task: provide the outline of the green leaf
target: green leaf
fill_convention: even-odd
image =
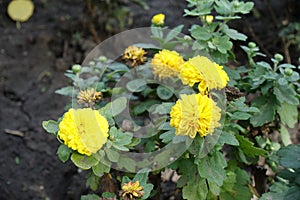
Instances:
[[[100,186],[100,177],[99,177],[95,175],[91,172],[87,175],[87,180],[86,185],[92,189],[94,191],[98,190]]]
[[[265,69],[264,71],[265,72],[260,74],[263,74],[268,72],[269,74],[267,77],[271,78],[273,80],[275,79],[273,78],[279,75],[273,71],[272,70],[271,72],[272,68],[269,63],[268,63],[264,61],[261,61],[256,63],[257,65],[257,67],[261,67]]]
[[[247,36],[243,34],[238,32],[237,30],[233,29],[231,29],[227,27],[228,28],[224,28],[223,30],[227,36],[234,40],[238,40],[245,41],[247,38]]]
[[[279,157],[279,162],[283,167],[296,169],[300,169],[300,145],[288,145],[290,146],[282,147],[277,153],[277,154]]]
[[[122,112],[127,106],[127,101],[126,97],[120,97],[111,102],[106,104],[105,106],[99,109],[99,112],[106,117],[109,118],[116,116]]]
[[[57,154],[60,160],[64,163],[69,159],[72,152],[73,151],[66,146],[67,145],[61,144],[58,149],[57,152]]]
[[[134,44],[134,46],[145,49],[161,49],[161,48],[153,44],[149,43],[150,44],[146,43],[138,43]]]
[[[50,133],[56,136],[58,131],[59,131],[59,127],[57,122],[53,120],[47,120],[49,121],[44,121],[42,122],[42,126],[46,132]]]
[[[215,2],[216,6],[215,4],[215,10],[220,14],[226,16],[230,15],[232,11],[232,3],[227,0],[216,0]]]
[[[235,112],[230,116],[231,118],[231,120],[248,120],[252,115],[248,113],[242,112]]]
[[[142,170],[138,172],[133,179],[133,182],[139,181],[140,184],[146,184],[147,182],[148,177],[149,173],[149,171],[147,170]]]
[[[109,138],[113,147],[118,150],[123,151],[127,151],[130,150],[126,147],[125,146],[130,144],[132,140],[133,135],[127,132],[123,132],[115,127],[111,127],[110,131],[109,132],[110,137]]]
[[[232,47],[233,45],[228,36],[223,36],[221,37],[217,37],[213,38],[212,43],[213,41],[213,43],[217,48],[219,52],[223,54],[227,54],[227,50],[228,52]]]
[[[108,192],[103,192],[101,196],[104,198],[112,198],[116,197],[116,194]]]
[[[103,173],[109,173],[110,169],[110,166],[107,166],[105,163],[104,165],[101,161],[96,165],[92,166],[92,170],[95,175],[99,177],[101,177],[105,174]]]
[[[161,104],[156,106],[152,112],[152,110],[148,110],[154,114],[158,114],[162,115],[165,114],[169,114],[173,105],[175,104],[173,103],[161,103]]]
[[[215,195],[219,195],[220,191],[220,185],[219,187],[216,183],[208,181],[208,187],[210,191],[211,192]]]
[[[211,0],[207,1],[203,1],[201,2],[201,6],[197,6],[199,5],[197,1],[192,0],[188,0],[189,4],[188,3],[188,7],[192,7],[196,6],[196,8],[191,11],[190,11],[186,9],[184,10],[185,14],[184,16],[190,15],[191,16],[195,16],[200,17],[198,16],[206,15],[210,14],[212,9],[213,9],[213,5],[214,1]]]
[[[129,68],[127,67],[128,66],[122,63],[116,62],[114,62],[110,64],[109,63],[108,68],[109,68],[113,70],[114,71],[126,71],[124,72],[129,71]]]
[[[159,138],[163,140],[161,141],[164,143],[169,143],[175,136],[175,129],[171,129],[173,130],[169,130],[160,135]]]
[[[212,34],[205,28],[198,25],[193,25],[190,31],[191,31],[191,35],[197,40],[202,40],[206,41],[210,39],[212,36]]]
[[[253,100],[251,106],[253,106],[259,108],[260,112],[259,113],[255,113],[250,119],[250,123],[255,127],[261,126],[266,123],[271,122],[273,121],[275,117],[276,103],[276,99],[274,95],[271,95],[267,96],[260,96]]]
[[[198,40],[194,41],[192,48],[194,50],[201,50],[206,49],[208,45],[206,44],[209,44],[205,41]]]
[[[80,199],[81,200],[100,200],[101,199],[98,195],[94,194],[90,194],[86,195],[82,195]]]
[[[72,86],[68,86],[63,88],[62,88],[55,91],[56,94],[58,94],[72,97],[73,95],[74,87]]]
[[[280,132],[283,144],[286,146],[292,143],[291,138],[289,132],[285,126],[286,125],[281,124],[280,127]]]
[[[299,103],[299,101],[297,97],[296,96],[296,92],[289,86],[280,86],[280,85],[274,88],[274,93],[279,101],[279,102],[284,103],[285,103],[293,105],[298,105]]]
[[[296,185],[291,187],[290,187],[284,197],[284,200],[294,200],[299,199],[300,195],[300,187]]]
[[[112,148],[105,148],[105,152],[108,158],[111,162],[118,162],[120,156],[119,153]]]
[[[248,156],[253,158],[257,156],[265,156],[267,155],[267,151],[261,148],[255,147],[253,142],[252,142],[247,138],[241,135],[236,135],[236,137],[238,140],[240,144],[239,148]]]
[[[227,177],[224,181],[224,183],[222,187],[221,188],[220,197],[219,195],[220,200],[246,200],[251,199],[252,195],[248,187],[249,181],[250,183],[249,178],[246,172],[245,171],[238,168],[237,168],[232,171],[227,172]]]
[[[278,79],[278,84],[282,86],[287,86],[288,85],[288,81],[283,77],[282,77]]]
[[[254,6],[254,3],[252,2],[245,2],[239,1],[237,6],[234,6],[233,8],[233,12],[238,13],[247,14],[251,11]]]
[[[227,165],[227,163],[224,156],[221,152],[217,151],[214,154],[207,156],[201,159],[195,160],[195,162],[198,166],[198,171],[200,176],[207,179],[210,182],[215,183],[219,186],[221,186],[222,185],[224,180],[226,177],[226,173],[224,169]]]
[[[163,100],[166,100],[170,99],[173,95],[173,90],[171,88],[160,85],[160,86],[157,87],[157,94],[159,98]]]
[[[122,168],[128,170],[130,172],[135,173],[136,171],[135,172],[136,168],[136,161],[128,157],[124,156],[121,155],[119,159],[118,165],[121,170]]]
[[[263,194],[259,200],[283,200],[285,195],[287,192],[289,188],[288,186],[280,182],[276,182],[270,187],[270,191],[266,193]]]
[[[71,159],[76,166],[80,168],[85,170],[90,169],[90,168],[98,163],[98,161],[95,157],[91,156],[88,156],[76,153],[77,152],[74,152],[71,157]]]
[[[228,107],[228,109],[232,112],[236,111],[250,113],[260,112],[260,110],[258,108],[254,107],[250,107],[246,104],[245,103],[245,99],[246,101],[245,97],[241,97],[233,101],[231,101]]]
[[[113,101],[112,101],[110,106],[111,108],[112,116],[116,116],[122,112],[127,106],[127,101],[126,97],[120,97],[118,98]]]
[[[226,54],[219,52],[221,51],[216,50],[214,52],[213,50],[210,54],[212,58],[212,61],[213,59],[216,63],[223,64],[227,63],[228,59],[227,52]]]
[[[193,178],[188,181],[186,186],[182,188],[182,194],[184,199],[193,200],[206,200],[206,199],[208,192],[208,188],[205,179],[202,179],[198,176],[194,176]]]
[[[235,135],[224,131],[223,131],[219,138],[219,143],[222,147],[225,144],[233,145],[234,146],[238,146],[239,144],[239,143],[235,136],[233,136]]]
[[[298,110],[297,105],[293,105],[284,103],[282,103],[277,110],[278,113],[280,117],[280,119],[282,123],[287,125],[289,128],[293,128],[297,122],[298,120]]]
[[[166,43],[170,41],[176,37],[180,34],[184,26],[185,25],[180,25],[176,27],[171,30],[170,31],[167,35],[164,42]]]
[[[143,91],[146,87],[147,86],[147,82],[143,79],[136,79],[131,81],[126,84],[126,88],[131,92],[139,92]]]
[[[135,115],[138,115],[143,113],[149,109],[152,108],[150,107],[156,104],[160,104],[161,102],[161,101],[154,99],[148,99],[148,100],[141,102],[137,105],[134,107],[133,111]]]
[[[237,19],[241,19],[241,17],[239,16],[216,16],[215,19],[220,20],[229,20],[227,21]]]

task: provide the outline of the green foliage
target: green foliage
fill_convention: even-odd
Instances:
[[[299,176],[300,168],[300,145],[290,145],[282,148],[277,152],[277,154],[279,160],[279,164],[284,167],[286,167],[278,172],[278,176],[280,179],[272,184],[268,193],[263,194],[260,200],[267,200],[271,199],[280,200],[291,200],[298,199],[300,195],[300,174]]]
[[[70,157],[72,152],[72,150],[68,148],[68,147],[63,144],[61,144],[58,149],[57,152],[57,154],[59,158],[62,162],[66,162]]]
[[[290,145],[288,146],[283,148],[278,151],[279,161],[280,165],[287,168],[300,169],[300,159],[299,161],[300,155],[300,145]]]
[[[96,176],[94,173],[90,172],[87,176],[86,186],[87,185],[89,187],[94,191],[98,190],[100,185],[100,177]]]
[[[286,125],[291,128],[296,124],[298,116],[297,107],[299,104],[299,96],[297,91],[299,78],[299,74],[296,70],[296,66],[289,64],[279,64],[284,59],[280,54],[276,54],[271,60],[273,62],[273,66],[266,62],[255,62],[253,58],[258,55],[262,55],[259,51],[255,44],[249,43],[248,47],[242,46],[248,56],[250,68],[243,77],[236,85],[242,88],[246,93],[260,93],[251,102],[251,106],[257,107],[260,111],[255,114],[251,117],[250,122],[254,127],[259,127],[275,121],[277,116],[279,116],[280,122],[280,131],[285,145],[290,144],[290,137],[287,130],[284,126]]]
[[[298,22],[294,22],[290,23],[280,31],[279,36],[285,39],[288,47],[291,45],[296,45],[299,50],[300,48],[300,23]]]
[[[194,163],[198,165],[198,172],[201,177],[207,179],[208,182],[211,183],[218,184],[216,185],[220,186],[222,185],[224,180],[226,177],[226,173],[224,169],[227,165],[227,163],[222,153],[220,152],[213,152],[215,153],[209,155],[205,157],[200,159],[196,159]]]
[[[189,7],[194,9],[190,10],[185,9],[185,15],[190,16],[199,16],[202,20],[202,26],[198,25],[193,25],[190,30],[191,34],[195,40],[193,47],[194,50],[204,50],[211,55],[214,61],[221,64],[226,63],[233,54],[231,51],[233,44],[231,40],[238,40],[245,41],[248,37],[234,29],[229,28],[227,24],[230,20],[238,19],[241,17],[237,14],[246,14],[250,12],[253,7],[253,2],[248,2],[221,0],[213,0],[201,1],[187,0]],[[210,22],[206,21],[206,16],[210,15],[216,11],[217,15],[215,18],[220,21]]]
[[[98,164],[99,161],[93,156],[88,156],[82,155],[78,153],[74,152],[71,156],[71,159],[74,164],[78,167],[85,170],[89,169],[93,166],[97,164]]]
[[[250,140],[245,137],[241,135],[236,135],[236,137],[238,140],[240,145],[239,146],[239,150],[242,150],[244,154],[248,156],[253,158],[259,156],[265,156],[267,155],[267,151],[265,150],[254,146],[254,143],[250,141]]]
[[[207,196],[208,192],[208,188],[206,182],[206,180],[201,178],[198,176],[194,176],[193,178],[188,181],[186,186],[184,187],[182,191],[183,193],[183,198],[185,199],[189,199],[193,200],[194,199],[205,200]]]
[[[44,121],[42,122],[42,126],[46,132],[47,131],[49,133],[54,134],[52,135],[56,136],[58,131],[59,131],[58,123],[56,121],[52,120],[47,120],[49,121]]]
[[[248,185],[250,182],[247,172],[235,166],[230,166],[227,170],[226,177],[227,177],[224,181],[224,183],[220,191],[220,200],[232,200],[247,199],[251,199],[252,195],[252,194],[249,189]]]
[[[86,195],[82,195],[80,199],[81,200],[100,200],[100,197],[98,195],[94,194],[90,194]]]
[[[128,132],[122,132],[122,131],[117,129],[116,127],[112,127],[109,132],[110,136],[109,139],[110,142],[107,144],[109,149],[111,146],[118,150],[123,151],[129,151],[128,147],[125,147],[130,144],[131,144],[132,140],[132,134]]]

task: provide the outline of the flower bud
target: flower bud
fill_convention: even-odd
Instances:
[[[96,63],[94,61],[90,61],[88,64],[91,66],[94,66]]]
[[[284,70],[284,74],[287,76],[291,76],[293,74],[293,70],[289,68],[287,68]]]
[[[238,1],[234,1],[233,5],[235,6],[233,7],[239,7],[240,6],[240,2]]]
[[[81,68],[81,65],[77,64],[73,65],[72,68],[73,73],[75,73],[75,74],[79,72],[80,72]]]
[[[280,54],[275,54],[274,58],[278,61],[279,61],[279,62],[283,60],[283,56]]]
[[[98,61],[103,63],[107,61],[107,58],[104,56],[100,56],[98,59]]]
[[[190,36],[186,35],[185,35],[183,39],[186,41],[191,41],[192,39]]]
[[[205,15],[205,20],[207,24],[211,24],[213,22],[214,18],[214,16],[212,15],[207,15],[206,17]]]
[[[165,15],[161,13],[154,15],[152,19],[152,24],[156,26],[163,26],[164,25]]]
[[[248,45],[249,48],[255,48],[256,46],[257,45],[253,42],[249,42]]]

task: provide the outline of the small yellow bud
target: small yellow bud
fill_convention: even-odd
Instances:
[[[214,18],[214,16],[212,15],[207,15],[206,17],[205,15],[205,20],[207,24],[211,24],[213,22]]]
[[[152,19],[152,24],[156,26],[163,26],[164,25],[165,15],[161,13],[154,15]]]

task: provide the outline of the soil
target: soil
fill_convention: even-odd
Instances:
[[[82,62],[86,54],[97,44],[94,36],[85,25],[87,18],[83,1],[76,0],[52,1],[43,0],[34,2],[35,8],[33,16],[18,30],[14,22],[7,16],[6,9],[9,1],[0,1],[0,128],[0,199],[22,199],[26,200],[51,199],[59,200],[64,199],[80,199],[80,195],[90,192],[85,185],[85,172],[78,171],[71,162],[63,163],[57,158],[56,151],[59,144],[54,137],[45,133],[41,126],[42,120],[56,119],[63,114],[65,105],[70,99],[54,94],[54,91],[71,83],[64,76],[64,72],[73,64]],[[257,1],[256,11],[261,14],[260,19],[250,15],[232,25],[247,35],[263,47],[263,51],[268,54],[272,54],[278,51],[284,54],[281,41],[276,35],[283,20],[299,20],[299,1],[267,1]],[[195,20],[188,18],[182,19],[183,9],[186,5],[185,1],[149,1],[150,10],[145,11],[135,5],[131,5],[134,25],[127,28],[148,26],[151,16],[159,12],[163,12],[167,15],[166,22],[170,27],[184,23],[186,31]],[[294,47],[291,52],[291,60],[297,62],[297,52]],[[164,191],[173,190],[174,184],[165,184]],[[104,40],[107,35],[103,33],[98,36]],[[237,49],[237,55],[246,56]],[[265,15],[273,9],[273,14]],[[165,194],[163,199],[168,199]],[[82,34],[78,39],[78,33]]]

